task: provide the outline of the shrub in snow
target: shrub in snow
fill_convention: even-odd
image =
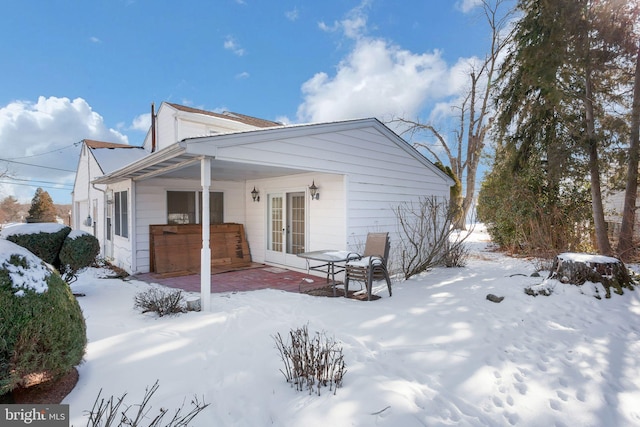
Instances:
[[[113,395],[106,400],[100,397],[101,391],[94,402],[93,407],[91,411],[87,411],[88,417],[87,427],[110,427],[123,426],[138,427],[142,426],[155,427],[187,427],[193,419],[210,404],[201,401],[196,396],[191,402],[193,407],[189,412],[182,414],[183,406],[175,410],[171,419],[165,421],[164,416],[170,411],[165,408],[160,408],[157,415],[149,416],[151,409],[149,403],[152,397],[159,387],[157,380],[151,388],[147,388],[140,404],[131,405],[123,404],[127,393],[116,399]]]
[[[161,317],[166,315],[182,313],[187,311],[181,290],[166,291],[156,288],[151,288],[148,290],[137,294],[134,298],[134,307],[141,309],[143,313],[150,312],[155,312]]]
[[[437,197],[422,197],[419,201],[402,203],[395,208],[395,213],[399,226],[400,243],[398,249],[401,259],[401,269],[406,279],[435,267],[445,265],[450,267],[457,266],[464,266],[468,255],[468,250],[464,242],[473,230],[469,230],[465,233],[454,229],[453,225],[457,214],[456,208],[448,202]]]
[[[342,384],[343,377],[346,372],[342,349],[334,339],[330,339],[323,333],[317,333],[311,338],[306,326],[290,331],[290,342],[285,343],[279,332],[274,339],[284,365],[284,370],[280,370],[285,377],[286,381],[295,385],[296,390],[301,391],[307,388],[310,394],[315,390],[320,396],[321,386],[328,386],[334,393]]]
[[[59,256],[60,260],[60,271],[66,281],[70,283],[76,280],[78,272],[90,266],[95,262],[100,250],[100,245],[98,240],[95,236],[83,231],[72,231],[66,238],[61,248]]]
[[[87,340],[85,321],[80,308],[69,287],[56,272],[27,250],[9,241],[0,239],[0,395],[7,393],[19,386],[27,384],[31,376],[42,375],[46,378],[55,379],[65,374],[82,361]]]
[[[71,228],[57,223],[34,223],[32,224],[21,224],[3,229],[0,236],[30,251],[41,259],[57,268],[60,267],[59,254],[65,239],[71,231]]]
[[[452,245],[449,241],[446,246],[443,254],[442,261],[445,266],[449,268],[456,267],[462,267],[466,266],[469,257],[470,251],[468,247],[464,244],[456,244],[454,241]]]

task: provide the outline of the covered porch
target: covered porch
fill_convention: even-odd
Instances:
[[[313,171],[307,168],[297,169],[275,165],[259,165],[253,162],[222,159],[202,153],[203,144],[190,144],[185,142],[153,154],[142,162],[95,181],[109,185],[109,191],[118,191],[120,185],[131,193],[131,239],[114,238],[115,257],[132,262],[129,269],[141,280],[201,293],[203,311],[208,309],[208,294],[269,288],[300,292],[303,275],[305,260],[295,256],[311,247],[312,233],[320,238],[315,244],[344,250],[344,175]],[[195,203],[195,223],[171,224],[170,194],[190,193]],[[241,273],[216,273],[217,267],[242,264],[248,261],[264,265],[259,272],[248,269]],[[199,224],[211,224],[211,198],[213,194],[220,195],[221,223],[202,228]],[[310,188],[315,183],[334,195],[332,200],[322,201],[311,197]],[[178,277],[158,276],[153,274],[173,271],[183,273]],[[270,267],[288,272],[272,273]]]

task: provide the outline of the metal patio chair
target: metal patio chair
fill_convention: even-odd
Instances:
[[[389,254],[390,246],[389,237],[386,231],[381,233],[368,233],[364,253],[347,262],[344,267],[345,275],[344,287],[346,296],[348,293],[349,283],[353,281],[360,282],[366,285],[368,300],[371,300],[372,292],[372,283],[375,281],[386,280],[390,297],[392,294],[391,283],[387,267],[387,261]]]

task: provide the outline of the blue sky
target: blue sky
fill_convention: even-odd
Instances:
[[[49,0],[6,0],[0,20],[0,53],[3,64],[0,85],[0,159],[0,170],[8,170],[14,179],[0,178],[0,198],[11,195],[27,203],[39,185],[49,192],[57,203],[70,203],[80,140],[86,138],[140,145],[148,128],[151,103],[171,102],[214,111],[226,110],[287,123],[335,120],[374,116],[384,120],[396,115],[435,121],[460,94],[469,62],[488,51],[490,33],[475,0],[327,0],[323,1],[197,0],[186,1],[114,0],[76,1]]]

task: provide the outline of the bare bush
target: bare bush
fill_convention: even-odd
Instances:
[[[175,410],[171,419],[163,423],[163,419],[169,410],[165,408],[160,408],[157,414],[149,416],[151,409],[149,405],[150,400],[159,387],[157,380],[152,387],[146,389],[141,404],[129,405],[124,404],[126,393],[118,398],[112,396],[107,399],[100,397],[102,389],[98,394],[91,410],[85,412],[88,417],[86,427],[140,427],[144,426],[149,427],[186,427],[201,412],[209,405],[195,396],[191,402],[193,407],[188,413],[183,413],[184,405]]]
[[[417,202],[405,202],[396,207],[395,212],[399,226],[401,257],[401,266],[405,279],[434,267],[442,265],[451,266],[464,266],[469,253],[464,242],[473,230],[462,231],[454,229],[455,211],[446,199],[435,197],[423,197]]]
[[[182,313],[187,311],[181,290],[166,291],[156,288],[150,288],[149,290],[137,294],[134,299],[134,307],[141,309],[143,313],[151,312],[155,312],[161,317],[166,315]]]
[[[317,333],[311,338],[306,325],[301,328],[290,331],[290,343],[285,343],[279,332],[274,338],[277,348],[284,363],[284,370],[281,370],[287,382],[292,383],[298,391],[308,388],[310,395],[314,390],[320,396],[321,387],[326,386],[335,393],[342,384],[343,377],[346,372],[342,349],[334,339],[330,339],[323,333]]]
[[[450,268],[453,267],[465,267],[469,256],[469,248],[464,244],[459,244],[455,241],[452,242],[448,242],[446,249],[443,255],[442,261],[445,266]]]

